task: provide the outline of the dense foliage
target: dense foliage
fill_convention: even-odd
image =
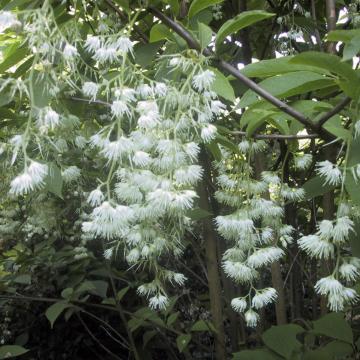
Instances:
[[[0,157],[1,161],[0,248],[0,359],[12,357],[27,359],[296,359],[359,359],[360,193],[360,130],[359,101],[360,1],[233,0],[152,1],[0,0]]]

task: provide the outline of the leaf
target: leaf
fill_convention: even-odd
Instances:
[[[13,280],[15,283],[22,284],[27,284],[25,285],[31,284],[31,275],[27,274],[23,274],[18,276]]]
[[[170,326],[176,321],[179,315],[179,312],[175,312],[177,313],[173,313],[168,317],[167,321],[167,325]]]
[[[62,194],[63,180],[60,169],[59,169],[57,165],[53,163],[49,163],[48,166],[49,166],[49,170],[48,175],[45,180],[45,188],[50,192],[51,192],[56,195],[62,199]]]
[[[103,298],[106,298],[106,296],[108,288],[108,284],[106,281],[100,280],[93,280],[92,283],[95,287],[95,289],[91,290],[90,289],[90,293],[97,295]]]
[[[215,74],[215,79],[212,84],[211,89],[213,91],[218,95],[229,101],[233,102],[235,99],[235,94],[233,88],[230,83],[229,81],[221,72],[214,68],[210,68]]]
[[[266,12],[261,10],[254,10],[250,11],[245,11],[231,19],[225,22],[218,31],[216,38],[215,45],[217,49],[223,42],[227,36],[257,22],[274,16],[276,14]]]
[[[201,49],[205,49],[210,43],[212,39],[212,29],[208,26],[202,23],[198,23],[199,36],[199,40],[201,48]]]
[[[305,71],[298,71],[268,78],[259,83],[259,86],[269,92],[273,95],[279,97],[288,97],[327,87],[328,87],[334,84],[333,80],[317,73]],[[237,107],[238,108],[249,106],[258,101],[258,96],[253,90],[248,90],[241,99]]]
[[[4,59],[0,64],[0,73],[3,73],[13,66],[20,62],[21,61],[25,58],[28,50],[28,48],[24,46],[20,46],[19,43],[14,43],[9,49],[9,50],[4,57]]]
[[[360,198],[359,183],[359,179],[355,178],[354,177],[353,173],[351,171],[347,171],[346,173],[345,182],[345,188],[349,195],[351,200],[355,205],[360,206]]]
[[[191,18],[198,13],[206,8],[220,3],[224,1],[225,0],[193,0],[189,8],[188,17]]]
[[[239,352],[233,354],[233,356],[232,360],[279,360],[284,359],[266,349],[262,349],[258,350],[246,350]]]
[[[29,350],[26,349],[21,346],[15,345],[7,345],[3,346],[0,346],[0,359],[6,359],[19,356],[28,352]]]
[[[324,194],[334,189],[335,187],[334,185],[326,184],[324,178],[320,176],[315,176],[309,180],[305,182],[305,183],[302,187],[305,191],[305,200],[309,200],[316,197]]]
[[[305,353],[303,360],[319,360],[340,359],[350,359],[346,356],[353,354],[353,349],[351,345],[343,342],[337,341],[333,341],[318,349]]]
[[[183,352],[187,347],[189,343],[191,340],[191,334],[182,334],[184,335],[179,335],[176,340],[176,342],[179,352]]]
[[[118,292],[116,297],[118,301],[121,301],[122,299],[128,291],[130,289],[129,285],[128,287],[126,287],[122,289],[119,291]]]
[[[360,35],[356,35],[358,36],[353,37],[350,42],[345,45],[343,52],[343,58],[342,60],[344,61],[352,59],[353,57],[357,55],[360,49]]]
[[[169,29],[168,27],[161,23],[157,23],[151,28],[150,33],[150,40],[149,38],[150,43],[158,42],[161,40],[172,40],[174,39],[173,35]]]
[[[156,330],[149,330],[151,331],[146,331],[143,336],[143,347],[145,348],[149,341],[153,338],[158,334],[158,331]]]
[[[351,80],[357,77],[356,73],[349,64],[342,62],[338,56],[321,52],[308,51],[295,56],[289,62],[296,64],[300,64],[317,67],[320,69],[322,69],[324,74],[333,73],[347,79]]]
[[[39,72],[35,72],[33,78],[33,80],[31,84],[32,88],[33,100],[32,98],[33,103],[32,105],[36,107],[41,108],[48,106],[50,101],[51,97],[47,89],[49,88],[46,85],[46,79],[42,77],[42,76]]]
[[[351,136],[351,132],[343,127],[341,118],[339,115],[335,115],[326,122],[323,126],[325,129],[338,138],[340,138],[344,140],[348,140]]]
[[[202,332],[203,331],[207,331],[216,332],[216,330],[210,321],[199,320],[191,327],[191,331],[198,331]]]
[[[330,313],[317,320],[313,322],[313,328],[312,332],[319,335],[323,335],[339,340],[343,341],[350,344],[353,342],[353,336],[351,327],[345,319],[343,313]]]
[[[211,142],[206,144],[206,148],[209,150],[216,161],[220,161],[222,157],[221,151],[218,144],[214,141]]]
[[[248,65],[241,69],[241,73],[242,73],[248,77],[260,77],[260,78],[278,75],[280,74],[298,71],[304,71],[319,72],[318,68],[301,64],[296,64],[289,61],[294,57],[292,56],[286,56],[288,57],[275,58],[277,59],[264,60],[254,63]]]
[[[301,343],[297,340],[296,336],[304,331],[303,327],[293,324],[286,324],[288,325],[273,326],[268,330],[263,333],[262,338],[265,345],[272,350],[286,359],[290,359],[292,354],[297,350],[301,349]]]
[[[139,65],[144,68],[150,65],[152,62],[157,53],[157,52],[162,45],[164,41],[156,41],[158,42],[154,42],[146,44],[139,43],[134,47],[135,61]]]
[[[354,231],[351,231],[349,237],[349,241],[351,248],[351,252],[353,256],[360,257],[360,222],[356,217],[354,220]]]
[[[53,326],[56,320],[61,314],[65,309],[70,307],[73,306],[65,302],[57,302],[52,305],[46,310],[45,315],[49,321],[51,325],[51,328],[53,328]]]

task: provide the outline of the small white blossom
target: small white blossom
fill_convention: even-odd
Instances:
[[[100,189],[94,189],[89,195],[87,199],[87,202],[92,206],[99,206],[104,200],[104,195]]]
[[[127,262],[130,264],[136,263],[139,259],[140,257],[140,253],[138,249],[137,248],[133,248],[128,254],[126,257]]]
[[[234,298],[233,300],[232,298],[231,304],[232,308],[236,311],[240,313],[244,312],[247,307],[247,303],[245,299],[243,298]]]
[[[156,95],[162,97],[167,95],[167,93],[168,89],[166,84],[161,82],[157,82],[155,86],[154,91]]]
[[[76,136],[75,140],[75,144],[79,149],[83,149],[86,145],[87,144],[87,140],[82,136]]]
[[[294,162],[295,168],[299,169],[300,170],[306,170],[311,165],[312,161],[312,155],[310,154],[303,154],[305,155],[297,156],[294,158]]]
[[[15,195],[24,195],[28,193],[33,190],[34,190],[35,186],[32,177],[26,172],[24,172],[24,173],[18,176],[14,179],[11,182],[11,187],[9,193]]]
[[[316,235],[309,235],[301,237],[298,241],[299,247],[306,252],[309,256],[315,257],[319,259],[323,258],[325,259],[332,258],[334,254],[334,245],[326,240]]]
[[[265,247],[267,248],[262,248],[257,250],[252,254],[248,257],[247,262],[249,266],[256,268],[263,266],[278,260],[284,255],[284,251],[281,249],[277,247]]]
[[[62,176],[64,180],[64,181],[69,183],[73,181],[75,181],[80,177],[81,173],[80,169],[76,166],[69,166],[62,171]]]
[[[93,82],[86,82],[83,84],[82,91],[86,97],[87,96],[95,100],[99,89],[99,85]]]
[[[273,302],[277,299],[277,293],[275,289],[273,288],[266,288],[264,289],[256,292],[255,296],[252,299],[252,307],[257,308],[255,309],[260,309]]]
[[[248,140],[244,139],[238,144],[238,147],[241,153],[242,153],[246,154],[250,149],[250,144]]]
[[[259,314],[253,310],[251,309],[249,309],[245,314],[245,318],[246,324],[248,327],[252,327],[252,328],[256,327],[259,320]]]
[[[317,164],[317,168],[316,170],[319,175],[325,178],[325,184],[336,185],[340,184],[342,180],[342,175],[340,169],[329,161],[325,160],[318,163]]]
[[[205,143],[211,142],[216,136],[217,132],[217,130],[216,126],[210,124],[205,127],[202,128],[201,133],[201,137]]]
[[[333,235],[333,239],[335,243],[343,243],[349,236],[350,231],[353,231],[353,228],[354,224],[350,218],[346,216],[338,218],[337,219],[334,228]]]
[[[318,234],[320,238],[327,240],[331,239],[333,235],[333,230],[334,230],[333,226],[332,221],[328,220],[325,219],[320,222],[318,226],[318,229],[317,236]]]
[[[60,117],[58,113],[52,109],[51,108],[47,108],[43,114],[39,116],[38,125],[39,127],[44,126],[53,130],[53,129],[59,125],[60,121]]]
[[[125,54],[125,53],[129,52],[132,53],[133,49],[133,44],[131,40],[128,37],[122,36],[116,41],[116,46],[119,51]]]
[[[254,269],[240,262],[234,262],[229,260],[225,260],[223,264],[223,268],[225,273],[232,279],[241,283],[245,283],[250,282],[258,277],[258,272]]]
[[[152,282],[150,283],[144,284],[140,286],[137,288],[137,292],[139,295],[148,297],[149,296],[155,294],[156,290],[157,292],[157,287],[154,282]]]
[[[114,47],[100,47],[100,48],[96,50],[94,55],[93,56],[94,60],[98,61],[99,63],[114,62],[117,60],[118,60],[118,56],[117,49]]]
[[[149,301],[149,307],[155,310],[164,310],[168,306],[169,300],[167,296],[161,295],[159,294],[155,296],[150,298]]]
[[[94,52],[98,50],[101,46],[101,41],[99,37],[97,36],[93,36],[89,35],[85,43],[85,47],[87,51],[92,52]]]
[[[144,167],[150,164],[151,162],[151,158],[149,154],[149,153],[142,151],[136,151],[132,159],[135,165],[137,166]]]
[[[213,114],[218,115],[226,108],[225,104],[218,100],[212,100],[210,104],[210,109]]]
[[[273,184],[275,185],[280,184],[281,180],[280,179],[275,173],[268,171],[263,171],[261,174],[262,180],[269,184]]]
[[[359,276],[360,275],[358,267],[350,263],[344,262],[339,268],[339,272],[343,279],[344,279],[347,281],[355,281]]]
[[[111,110],[114,116],[119,117],[121,117],[126,114],[128,116],[132,115],[131,114],[131,112],[128,106],[125,101],[120,100],[115,100],[112,104],[111,106]]]
[[[215,79],[215,74],[213,71],[209,70],[205,70],[199,74],[194,76],[192,82],[194,88],[201,92],[201,91],[205,90],[209,90],[211,85]]]
[[[8,11],[0,11],[0,33],[3,33],[6,29],[10,28],[14,28],[20,26],[21,26],[20,20],[19,22],[16,17],[12,12]]]
[[[121,136],[118,140],[110,142],[104,145],[104,148],[101,153],[105,156],[104,157],[110,161],[113,160],[120,160],[123,156],[128,154],[133,150],[134,146],[133,142],[129,139],[125,137]]]
[[[76,47],[73,46],[69,44],[66,44],[63,51],[63,55],[65,59],[70,60],[74,58],[74,57],[78,55],[78,51],[77,51]]]
[[[189,167],[177,169],[174,174],[175,179],[176,183],[180,184],[191,185],[196,184],[201,178],[203,170],[202,170],[201,166],[197,165],[190,165]]]

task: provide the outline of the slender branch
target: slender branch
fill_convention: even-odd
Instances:
[[[319,138],[319,134],[313,134],[293,135],[272,134],[255,134],[251,137],[257,139],[264,139],[285,140],[291,140],[310,139]],[[247,135],[245,131],[231,131],[231,134],[236,135],[245,136]]]
[[[342,110],[350,103],[352,99],[349,97],[345,97],[341,102],[337,104],[334,108],[323,115],[319,120],[316,125],[320,128],[324,125],[324,123],[330,119],[333,116],[337,114]]]

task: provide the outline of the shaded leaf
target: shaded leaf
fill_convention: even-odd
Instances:
[[[21,355],[24,354],[29,351],[21,346],[15,345],[3,345],[5,346],[0,346],[0,359],[6,359],[16,357]]]
[[[49,321],[51,325],[51,328],[53,328],[53,326],[56,320],[61,314],[65,309],[70,307],[73,306],[65,302],[57,302],[52,305],[46,310],[45,315]]]
[[[191,334],[185,334],[183,335],[179,335],[176,340],[176,343],[179,350],[179,352],[183,352],[187,347],[189,343],[191,340]]]
[[[206,8],[220,3],[224,1],[222,0],[193,0],[189,8],[188,17],[191,18],[198,13]]]

